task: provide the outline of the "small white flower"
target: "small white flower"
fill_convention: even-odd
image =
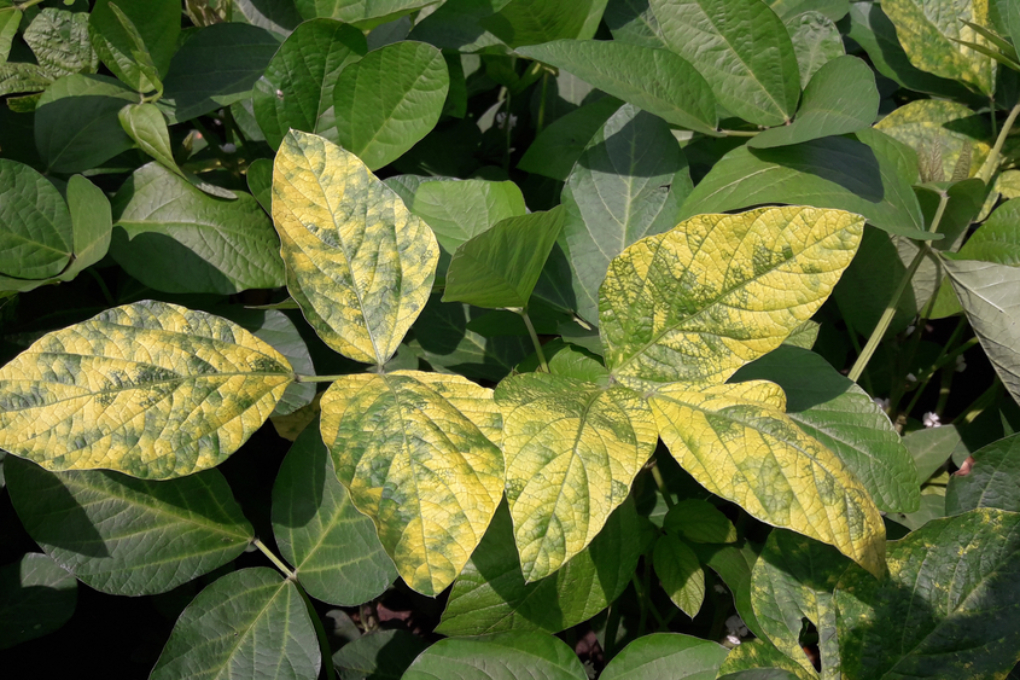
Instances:
[[[940,419],[938,414],[933,412],[926,412],[923,417],[923,423],[926,428],[935,428],[941,426]]]
[[[741,644],[741,640],[738,636],[732,635],[727,635],[726,640],[731,644],[737,646]]]
[[[235,153],[237,149],[236,145],[232,143],[227,143],[220,146],[220,149],[224,152],[230,154]]]
[[[964,372],[967,368],[967,364],[964,355],[960,353],[956,358],[955,372],[960,373]]]
[[[907,327],[904,335],[909,337],[916,329],[916,326],[912,324]]]
[[[749,632],[741,617],[735,614],[729,617],[725,622],[725,626],[727,630],[731,635],[735,635],[739,637],[746,636]]]
[[[908,373],[906,376],[907,380],[912,383],[917,381],[917,379],[916,375],[912,373]]]
[[[888,398],[873,397],[871,400],[883,410],[888,410],[891,405],[890,399]]]

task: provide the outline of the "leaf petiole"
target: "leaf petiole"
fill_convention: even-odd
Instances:
[[[262,543],[260,539],[256,538],[253,541],[253,545],[261,551],[285,576],[289,580],[296,581],[296,574],[286,566],[287,565]]]

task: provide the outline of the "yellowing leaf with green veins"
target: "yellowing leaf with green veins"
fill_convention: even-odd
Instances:
[[[604,388],[583,381],[540,373],[527,373],[503,381],[496,390],[496,399],[504,416],[503,449],[506,460],[506,490],[524,577],[529,582],[548,576],[585,548],[602,528],[612,511],[626,499],[633,479],[653,452],[657,441],[656,424],[645,401],[638,394],[622,386]]]
[[[684,221],[673,230],[637,241],[612,262],[600,292],[601,333],[607,365],[616,379],[635,388],[682,381],[690,388],[722,383],[742,365],[774,349],[822,305],[855,253],[863,232],[864,218],[841,210],[790,206],[752,210],[738,215],[700,215]]]
[[[217,466],[246,441],[265,421],[293,378],[292,366],[276,350],[236,324],[212,315],[157,301],[144,301],[108,310],[85,322],[47,334],[0,370],[0,448],[32,460],[50,471],[108,469],[147,479],[169,479]]]
[[[709,491],[740,505],[751,515],[771,525],[787,528],[833,546],[877,576],[884,573],[885,531],[881,515],[862,484],[853,476],[837,456],[801,430],[784,414],[785,398],[779,386],[761,380],[703,388],[680,385],[661,386],[649,399],[663,440],[681,466]]]
[[[282,244],[282,255],[287,267],[287,288],[318,335],[335,350],[356,361],[381,365],[390,359],[429,298],[440,251],[433,233],[422,220],[409,212],[398,195],[375,177],[358,157],[318,136],[292,130],[284,139],[274,162],[272,213]]]
[[[338,478],[348,488],[355,506],[374,521],[384,548],[394,561],[399,574],[412,589],[433,597],[455,580],[480,541],[502,497],[504,472],[503,456],[498,447],[501,418],[490,391],[459,376],[406,371],[383,374],[358,374],[345,376],[334,382],[322,398],[321,433],[331,453]]]

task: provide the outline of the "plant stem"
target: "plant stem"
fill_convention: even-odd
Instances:
[[[904,411],[908,416],[913,410],[922,393],[926,388],[928,383],[934,375],[944,364],[944,360],[947,356],[947,352],[955,343],[967,325],[965,318],[961,318],[957,326],[954,330],[950,337],[943,346],[940,353],[931,366],[923,375],[919,377],[919,384],[911,400]],[[951,355],[950,360],[954,359],[959,354],[973,345],[966,344],[953,351]]]
[[[544,124],[547,94],[547,87],[550,73],[547,70],[543,75],[542,79],[541,94],[536,124],[536,135],[542,132]]]
[[[733,130],[721,129],[717,131],[724,136],[733,137],[753,137],[760,133],[757,131]]]
[[[987,186],[999,163],[1001,152],[1007,137],[1020,112],[1020,104],[1016,104],[1010,112],[996,140],[994,147],[979,171],[977,177],[984,181]],[[992,114],[994,118],[994,109]]]
[[[287,567],[285,563],[263,544],[260,539],[256,538],[253,541],[253,545],[257,548],[285,575],[288,580],[296,581],[296,574]]]
[[[345,376],[342,375],[310,376],[297,374],[296,373],[294,379],[295,383],[314,383],[333,382]]]
[[[619,627],[621,617],[619,604],[613,603],[609,608],[604,638],[603,652],[605,660],[608,662],[615,655],[615,648]]]
[[[526,308],[516,310],[521,316],[526,326],[536,351],[542,370],[548,374],[550,372],[548,364],[542,348],[542,346]]]
[[[656,461],[651,468],[651,473],[661,494],[663,495],[667,508],[671,509],[674,505],[670,492],[669,492]]]

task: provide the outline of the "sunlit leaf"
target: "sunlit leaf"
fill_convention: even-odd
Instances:
[[[817,673],[808,671],[764,639],[745,641],[732,650],[719,669],[719,677],[728,680],[790,680],[794,678],[801,680],[817,680]]]
[[[801,88],[806,87],[815,73],[828,62],[837,59],[846,53],[840,31],[833,21],[820,12],[810,10],[783,20],[790,35],[799,66]]]
[[[543,633],[528,632],[524,633],[510,633],[484,638],[445,639],[431,646],[417,658],[401,680],[436,680],[440,678],[468,678],[480,680],[531,680],[535,678],[546,680],[586,680],[587,676],[573,649],[557,638]]]
[[[694,618],[701,609],[705,595],[705,577],[697,556],[680,538],[667,534],[660,537],[655,545],[653,556],[655,571],[664,590],[674,604],[689,617]]]
[[[727,653],[727,649],[711,641],[687,635],[671,633],[654,633],[636,639],[619,652],[605,668],[600,676],[604,680],[713,680]]]

